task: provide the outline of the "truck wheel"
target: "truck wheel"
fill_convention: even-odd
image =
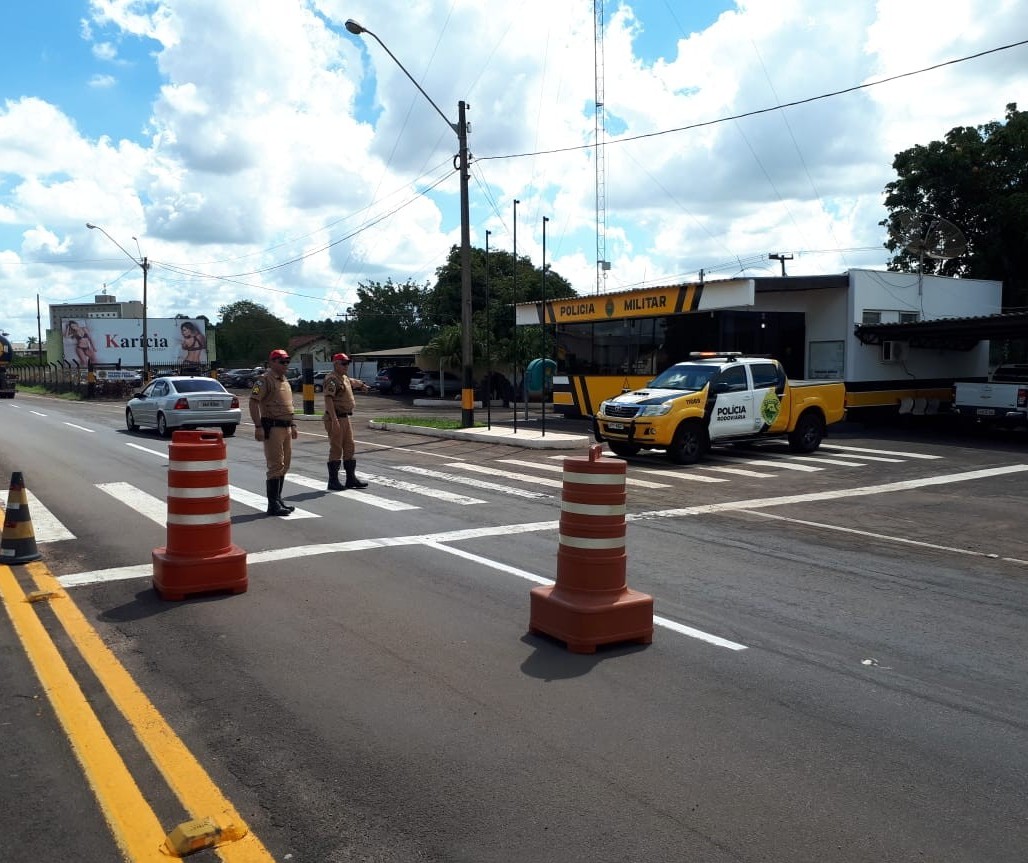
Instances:
[[[692,464],[698,461],[707,447],[707,436],[704,428],[698,421],[688,421],[681,424],[676,431],[671,444],[666,451],[668,459],[677,464]]]
[[[824,421],[820,414],[811,411],[801,415],[793,431],[789,433],[788,437],[790,449],[795,452],[808,453],[816,451],[819,447],[824,435]]]
[[[615,455],[627,458],[635,455],[640,451],[641,447],[636,445],[618,442],[614,442],[608,441],[609,448]]]

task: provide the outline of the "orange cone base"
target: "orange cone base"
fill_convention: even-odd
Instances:
[[[168,553],[166,547],[155,548],[152,554],[154,587],[163,600],[176,601],[194,594],[226,591],[235,594],[245,593],[248,586],[246,559],[246,551],[232,544],[226,551],[210,556],[199,558]]]
[[[598,645],[625,642],[651,643],[653,635],[653,600],[651,596],[627,588],[621,593],[613,597],[608,593],[594,598],[580,592],[562,591],[558,586],[536,587],[530,591],[530,632],[545,634],[565,642],[571,653],[594,653]]]

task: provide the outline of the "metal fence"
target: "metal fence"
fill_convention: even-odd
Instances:
[[[125,372],[115,366],[84,366],[75,361],[66,360],[48,363],[28,362],[21,360],[11,365],[17,375],[19,387],[39,386],[54,394],[73,393],[84,399],[126,400],[145,386],[140,377],[133,380],[107,376],[109,372]],[[210,366],[194,366],[188,367],[150,364],[150,379],[164,375],[185,374],[208,376],[212,373]]]

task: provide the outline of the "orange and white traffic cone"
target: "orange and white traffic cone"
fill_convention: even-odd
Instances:
[[[0,564],[22,564],[40,559],[41,555],[37,548],[22,472],[14,472],[11,480],[3,525],[2,540],[0,540]]]

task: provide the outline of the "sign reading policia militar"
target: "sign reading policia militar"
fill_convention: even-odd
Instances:
[[[517,324],[543,323],[575,323],[655,317],[714,309],[753,305],[755,290],[753,280],[741,279],[701,284],[690,284],[555,300],[545,303],[525,304],[518,308]]]

